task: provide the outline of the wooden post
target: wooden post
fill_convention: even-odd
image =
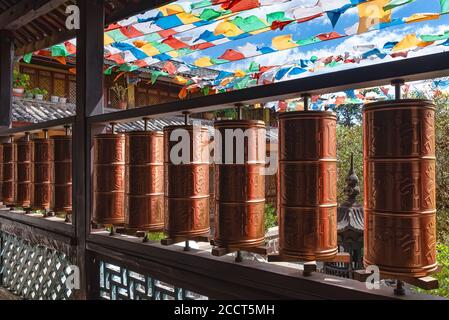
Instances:
[[[12,119],[12,91],[13,69],[14,50],[13,39],[11,35],[6,31],[0,30],[0,100],[0,127],[10,127]]]
[[[77,65],[76,80],[77,84],[76,101],[76,115],[73,136],[73,146],[74,150],[73,167],[74,200],[73,204],[75,229],[77,240],[77,263],[80,269],[81,281],[81,288],[75,292],[75,299],[85,299],[88,295],[91,277],[86,273],[95,271],[88,267],[89,263],[86,257],[86,239],[90,231],[90,223],[91,205],[90,201],[91,167],[91,128],[87,122],[87,117],[101,113],[103,109],[103,58],[104,8],[103,1],[95,0],[82,0],[77,2],[80,9],[80,28],[77,32]]]

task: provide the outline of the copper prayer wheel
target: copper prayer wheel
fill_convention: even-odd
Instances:
[[[51,205],[52,191],[52,177],[53,147],[52,140],[47,137],[41,138],[36,138],[32,140],[31,149],[31,203],[30,205],[32,209],[41,210],[49,210]]]
[[[364,265],[377,265],[383,274],[398,277],[424,277],[437,269],[436,256],[436,210],[435,149],[435,107],[430,101],[420,100],[396,100],[371,103],[364,106],[363,115],[364,141],[364,178],[365,241]]]
[[[94,177],[93,182],[94,192],[93,215],[93,222],[105,225],[120,225],[124,224],[125,177],[125,134],[120,134],[110,133],[108,134],[99,134],[94,137]]]
[[[155,231],[162,231],[164,226],[164,173],[163,132],[152,132],[142,131],[140,132],[130,132],[126,134],[126,142],[125,201],[125,227],[132,229]]]
[[[209,140],[207,127],[186,125],[179,126],[168,126],[164,128],[164,143],[165,209],[164,230],[170,238],[183,237],[193,237],[208,234],[210,231],[209,194],[209,163],[208,142]],[[172,133],[174,137],[179,132],[184,138],[183,142],[188,142],[187,146],[184,151],[185,161],[178,163],[171,159],[170,155],[180,143],[181,138],[175,141],[170,141]]]
[[[2,146],[2,191],[1,189],[2,195],[2,200],[3,204],[8,205],[14,205],[14,160],[13,143],[3,143]]]
[[[226,247],[236,247],[241,248],[258,246],[264,243],[265,237],[264,219],[265,203],[265,177],[264,173],[266,148],[266,130],[264,121],[238,120],[215,121],[215,131],[221,138],[217,146],[215,157],[216,161],[215,168],[215,234],[214,241],[216,245]],[[234,133],[237,138],[226,133]],[[239,139],[241,134],[246,138]]]
[[[31,159],[31,153],[32,144],[29,138],[28,134],[20,140],[13,143],[14,161],[14,176],[15,180],[14,187],[14,202],[15,206],[27,208],[30,207],[31,195],[32,166]]]
[[[56,135],[51,137],[53,148],[53,165],[52,198],[51,209],[55,212],[59,212],[72,213],[72,137],[69,135]]]
[[[326,111],[302,111],[284,113],[279,116],[279,207],[279,254],[305,261],[324,260],[333,258],[337,253],[337,196],[336,143],[336,114]]]

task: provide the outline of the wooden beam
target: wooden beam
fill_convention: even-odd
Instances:
[[[15,30],[21,27],[39,17],[55,9],[66,2],[68,0],[23,0],[18,3],[4,12],[0,14],[0,29]]]
[[[179,114],[183,111],[189,111],[195,113],[228,108],[233,106],[237,103],[242,103],[248,105],[259,103],[296,98],[305,93],[314,94],[323,94],[352,89],[366,88],[376,86],[390,84],[393,79],[403,79],[407,81],[421,80],[449,76],[449,52],[444,52],[371,65],[306,77],[288,81],[264,85],[207,96],[198,97],[190,99],[155,105],[148,106],[95,116],[88,120],[92,123],[105,123],[124,120],[128,121],[140,119],[144,116],[151,116],[174,115]]]
[[[65,125],[74,123],[74,116],[70,116],[70,117],[52,120],[41,122],[19,127],[11,128],[0,129],[0,136],[8,136],[12,134],[27,132],[31,133],[40,131],[43,129],[54,129],[58,128],[62,129]]]
[[[78,240],[77,253],[77,262],[81,276],[81,289],[75,291],[77,299],[86,299],[89,290],[88,275],[89,270],[86,259],[86,239],[90,229],[90,154],[91,147],[90,143],[91,127],[87,125],[87,117],[102,111],[103,105],[103,58],[104,6],[102,1],[89,0],[77,1],[80,9],[80,28],[77,32],[77,64],[76,81],[77,85],[76,96],[76,109],[75,124],[73,130],[73,203],[75,232]]]
[[[16,49],[16,56],[20,56],[28,53],[36,51],[43,48],[49,47],[58,43],[66,41],[70,39],[75,38],[76,34],[75,30],[70,30],[64,29],[64,30],[52,34],[38,41],[33,41],[21,46]]]
[[[105,256],[106,260],[140,273],[148,273],[156,279],[208,296],[212,299],[356,299],[389,299],[443,299],[438,297],[415,293],[402,297],[394,296],[392,288],[382,287],[378,290],[368,290],[365,284],[354,280],[342,278],[320,273],[314,273],[304,278],[298,269],[271,264],[246,260],[242,263],[235,263],[234,258],[230,256],[218,257],[212,256],[210,252],[205,250],[199,250],[183,251],[183,246],[171,246],[165,247],[157,243],[152,242],[142,243],[141,239],[117,234],[110,237],[107,232],[99,232],[90,236],[88,242],[88,250]]]
[[[8,32],[0,30],[0,100],[0,127],[10,127],[11,123],[12,115],[12,91],[13,69],[14,50],[14,46],[12,37]]]
[[[146,11],[165,5],[175,1],[176,0],[155,0],[151,1],[143,0],[132,0],[127,3],[123,9],[116,9],[112,11],[112,13],[106,16],[106,24],[110,24],[116,22],[120,20],[125,19],[137,14],[146,12]]]

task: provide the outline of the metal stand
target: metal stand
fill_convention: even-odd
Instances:
[[[420,278],[406,277],[396,277],[396,287],[394,290],[395,295],[402,296],[406,294],[404,283],[407,283],[425,290],[431,290],[439,288],[438,280],[430,276],[422,277]],[[362,282],[366,282],[367,278],[373,274],[369,273],[364,270],[356,270],[353,274],[355,280]],[[380,275],[380,279],[390,279],[395,278],[394,276],[381,273]],[[438,272],[439,270],[435,271]]]
[[[297,258],[281,255],[268,255],[268,262],[304,262],[303,276],[311,276],[313,272],[317,272],[317,262],[322,262],[345,263],[351,263],[351,258],[350,254],[345,252],[335,254],[337,255],[329,259],[318,259],[314,261],[302,261]]]
[[[267,247],[263,245],[258,246],[254,247],[224,246],[219,246],[215,244],[214,240],[211,240],[210,243],[213,247],[211,252],[213,256],[218,256],[218,257],[226,255],[232,253],[236,252],[236,255],[235,262],[239,263],[244,261],[243,260],[242,251],[249,252],[262,255],[267,255],[270,253],[270,249]]]
[[[176,244],[181,242],[185,242],[184,252],[185,251],[190,251],[191,249],[188,243],[188,241],[204,242],[210,242],[211,235],[207,234],[203,234],[205,235],[191,236],[190,236],[168,237],[164,239],[161,240],[161,245],[167,246],[170,245]]]
[[[161,230],[147,230],[143,228],[139,229],[140,228],[128,228],[120,226],[121,227],[116,227],[116,233],[141,238],[144,243],[149,241],[149,233],[154,232],[162,232],[162,228]]]

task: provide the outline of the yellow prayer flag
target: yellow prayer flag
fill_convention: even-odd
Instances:
[[[143,47],[146,43],[147,45],[147,42],[143,40],[136,40],[132,43],[138,48],[139,48]]]
[[[188,81],[189,80],[183,77],[178,75],[178,76],[175,77],[175,80],[180,84],[185,85]]]
[[[408,34],[398,43],[393,47],[392,51],[395,52],[401,51],[418,46],[422,41],[415,35],[417,34]]]
[[[154,55],[160,54],[159,50],[152,45],[148,43],[139,48],[146,54],[151,57],[152,56],[156,56]]]
[[[246,76],[246,72],[242,71],[244,70],[239,69],[235,71],[234,75],[237,77],[244,77]]]
[[[184,8],[182,6],[174,4],[167,4],[169,5],[165,5],[159,8],[160,12],[165,16],[167,16],[171,15],[185,12]]]
[[[213,65],[209,57],[204,57],[199,59],[194,62],[194,65],[198,67],[208,67]]]
[[[214,35],[223,35],[227,37],[234,37],[243,34],[244,32],[235,25],[234,24],[229,22],[230,21],[221,21],[216,27],[214,31]]]
[[[284,50],[293,48],[298,47],[298,44],[292,40],[292,35],[280,35],[282,36],[278,36],[272,39],[272,46],[277,50]]]
[[[365,2],[357,5],[358,9],[359,19],[358,33],[362,33],[367,31],[373,26],[383,23],[390,22],[391,18],[391,10],[386,11],[382,8],[389,3],[389,0],[373,0],[371,1]]]
[[[104,33],[104,45],[108,45],[115,42],[113,38],[108,35],[109,34]]]
[[[418,14],[413,14],[413,15],[407,18],[405,18],[405,22],[407,23],[411,23],[424,21],[438,19],[440,15],[441,14],[435,13],[416,13]]]
[[[182,22],[182,23],[186,25],[195,23],[196,22],[201,21],[201,19],[197,17],[190,13],[186,13],[185,12],[177,14],[177,16]]]

